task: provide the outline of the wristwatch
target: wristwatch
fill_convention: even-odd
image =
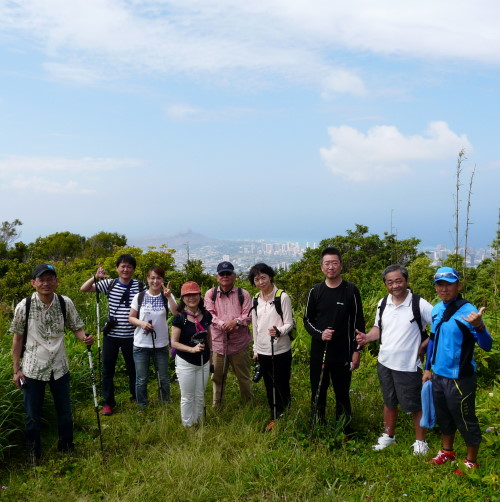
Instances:
[[[239,326],[241,325],[241,323],[239,319],[236,320],[236,325]]]

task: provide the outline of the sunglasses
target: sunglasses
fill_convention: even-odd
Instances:
[[[450,272],[447,272],[443,273],[436,273],[434,277],[434,281],[444,280],[448,279],[459,280],[459,278],[457,274]]]
[[[222,272],[218,274],[221,276],[231,276],[232,274],[232,272]]]

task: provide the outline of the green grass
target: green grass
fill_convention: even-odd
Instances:
[[[47,399],[46,412],[49,417],[43,429],[44,455],[40,466],[30,469],[26,465],[22,446],[8,449],[1,470],[0,500],[59,501],[244,501],[365,500],[384,501],[407,500],[443,501],[500,500],[498,488],[500,403],[499,388],[480,390],[478,397],[478,414],[483,427],[497,427],[485,435],[484,446],[480,453],[481,471],[469,476],[454,476],[449,465],[434,467],[412,454],[413,433],[410,417],[400,416],[397,433],[397,444],[382,452],[373,452],[371,448],[381,431],[381,398],[372,357],[367,352],[364,356],[364,367],[354,375],[352,389],[354,426],[358,433],[353,441],[345,442],[339,428],[333,423],[317,428],[312,439],[308,431],[309,395],[306,363],[295,364],[292,380],[293,404],[288,414],[271,434],[262,432],[268,416],[263,383],[255,385],[256,399],[253,405],[242,406],[238,402],[238,389],[234,378],[229,378],[226,408],[217,411],[207,406],[207,424],[191,429],[183,429],[180,420],[178,385],[172,385],[172,403],[163,407],[152,398],[152,406],[143,413],[128,401],[124,374],[118,377],[120,403],[112,417],[101,417],[106,456],[101,458],[96,418],[89,388],[81,376],[79,383],[85,390],[75,390],[79,401],[75,406],[75,437],[78,451],[76,455],[62,455],[55,450],[57,440],[51,401]],[[428,438],[433,453],[440,447],[439,434],[432,430]],[[466,454],[462,438],[457,437],[456,446],[460,458]],[[155,396],[156,385],[153,379],[150,384],[150,397]],[[329,413],[333,414],[333,398],[329,395]],[[210,403],[210,387],[206,394]]]

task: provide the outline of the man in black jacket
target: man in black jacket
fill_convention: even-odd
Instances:
[[[344,420],[344,433],[350,434],[351,407],[349,393],[352,371],[359,367],[360,357],[356,341],[356,329],[363,332],[365,328],[360,292],[355,285],[342,279],[342,261],[340,251],[335,248],[326,248],[321,255],[321,268],[326,280],[316,285],[309,292],[304,322],[304,326],[312,337],[310,360],[310,374],[312,397],[312,424],[317,418],[324,423],[327,392],[331,379],[336,399],[336,418]]]

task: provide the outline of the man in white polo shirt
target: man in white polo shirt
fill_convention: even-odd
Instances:
[[[420,356],[425,352],[428,340],[424,333],[423,328],[430,324],[432,307],[427,301],[412,293],[408,288],[408,270],[400,265],[391,265],[384,270],[382,277],[389,294],[379,301],[374,327],[366,334],[357,330],[357,341],[360,347],[369,342],[381,339],[377,369],[384,401],[384,432],[373,449],[379,451],[395,443],[395,430],[398,414],[398,403],[404,412],[412,414],[416,439],[413,445],[415,455],[423,455],[427,453],[428,447],[425,437],[425,429],[420,426],[422,411],[421,403],[422,365]]]

